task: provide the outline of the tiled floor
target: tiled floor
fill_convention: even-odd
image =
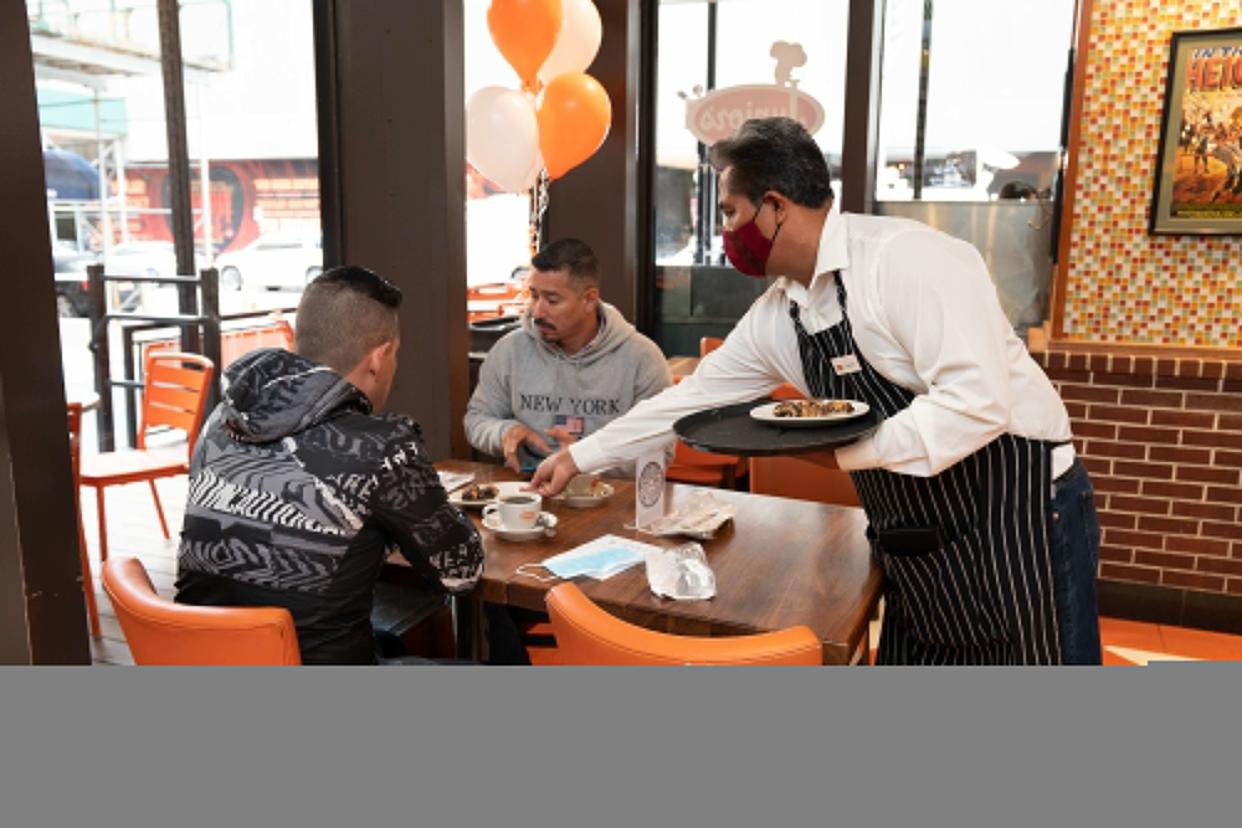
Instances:
[[[157,482],[174,541],[161,537],[149,490],[142,484],[112,488],[108,492],[110,554],[141,557],[161,595],[172,597],[176,568],[176,533],[181,526],[187,481],[182,477]],[[1242,636],[1238,636],[1125,620],[1106,618],[1100,622],[1105,666],[1143,666],[1154,661],[1210,660],[1215,661],[1242,661]],[[84,489],[83,510],[101,616],[102,637],[91,641],[96,664],[132,664],[132,659],[114,615],[100,586],[96,522],[93,492]],[[872,624],[872,653],[878,640],[878,624]],[[555,658],[542,658],[542,663],[554,663]]]
[[[1104,650],[1104,664],[1118,666],[1144,666],[1153,661],[1242,661],[1242,636],[1118,619],[1104,618],[1101,622],[1101,637]]]

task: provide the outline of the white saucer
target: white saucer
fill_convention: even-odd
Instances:
[[[610,484],[601,482],[594,489],[592,494],[580,495],[572,495],[567,492],[563,492],[550,499],[572,508],[592,508],[602,503],[612,496],[615,490]]]
[[[471,487],[467,486],[455,490],[448,494],[448,501],[459,508],[476,509],[481,509],[485,506],[496,501],[500,497],[520,492],[528,484],[522,481],[500,481],[479,485],[490,485],[496,488],[498,494],[494,498],[483,500],[463,500],[462,494]]]
[[[867,403],[854,400],[848,400],[854,409],[849,412],[813,417],[779,417],[774,414],[775,409],[780,403],[776,402],[758,406],[750,410],[750,416],[754,419],[765,423],[788,428],[808,428],[822,426],[853,419],[867,414],[870,409]]]
[[[482,521],[484,527],[493,532],[502,539],[513,541],[528,541],[552,535],[558,522],[555,515],[544,510],[539,517],[539,522],[535,527],[525,530],[507,529],[502,526],[498,515],[493,513],[484,517]]]

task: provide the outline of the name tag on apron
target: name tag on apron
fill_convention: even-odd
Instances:
[[[860,372],[861,366],[857,356],[853,354],[850,354],[845,356],[831,359],[831,363],[834,371],[838,377]]]

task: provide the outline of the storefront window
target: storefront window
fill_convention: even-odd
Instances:
[[[179,6],[195,272],[214,265],[221,277],[222,355],[226,364],[239,353],[229,331],[268,322],[268,311],[294,308],[307,281],[322,270],[317,124],[312,6],[309,0],[271,0],[261,3],[201,0]],[[66,386],[71,398],[87,398],[95,388],[87,309],[86,267],[100,261],[109,275],[178,276],[174,245],[173,203],[157,5],[78,0],[51,3],[30,1],[28,9],[44,154]],[[160,342],[177,344],[179,331],[146,322],[107,325],[112,342],[111,378],[137,377],[143,349]],[[168,316],[182,311],[177,286],[135,282],[108,284],[110,309]],[[132,392],[114,391],[119,447],[133,434]],[[87,417],[83,447],[93,448],[95,418]],[[264,344],[282,344],[277,334]]]
[[[186,120],[196,270],[215,265],[221,273],[223,314],[295,304],[303,286],[322,266],[311,4],[305,0],[276,0],[260,4],[208,2],[182,6],[181,24]],[[94,170],[99,184],[93,191],[62,191],[49,184],[49,212],[58,247],[102,260],[110,273],[166,276],[175,274],[170,176],[156,5],[132,7],[82,0],[78,2],[29,4],[45,152],[71,154]],[[149,312],[176,312],[176,289],[143,284],[138,306]],[[85,49],[82,64],[68,70],[57,52],[66,44]]]
[[[884,200],[990,201],[1012,191],[1050,192],[1057,171],[1066,71],[1075,11],[1075,0],[1050,0],[1038,3],[1018,0],[886,0],[885,35],[877,199]],[[920,77],[925,33],[929,35],[921,186],[915,187],[916,150],[918,145]]]
[[[654,335],[667,354],[696,354],[700,337],[725,335],[766,284],[740,274],[725,263],[715,191],[716,175],[706,162],[706,143],[728,136],[748,117],[792,114],[807,123],[826,158],[838,193],[842,141],[849,0],[662,0],[658,11],[655,212],[656,301]]]
[[[815,100],[822,109],[822,120],[814,134],[836,176],[841,154],[848,0],[721,0],[715,3],[665,0],[660,5],[657,83],[656,260],[658,264],[709,264],[723,261],[711,169],[705,165],[702,146],[687,126],[687,113],[699,99],[708,96],[706,123],[729,130],[751,115],[770,111],[790,112],[787,93],[791,88]],[[710,93],[742,86],[763,87],[713,100]]]
[[[528,194],[506,192],[466,163],[467,184],[466,189],[467,284],[472,287],[510,282],[530,261],[530,199]],[[478,90],[490,86],[500,86],[512,89],[520,89],[520,80],[492,42],[486,20],[490,0],[464,0],[464,36],[465,94],[467,99]],[[472,312],[481,315],[501,311],[496,302],[484,300],[472,302]],[[513,298],[506,293],[501,298]]]

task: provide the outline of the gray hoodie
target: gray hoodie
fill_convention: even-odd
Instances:
[[[672,381],[667,361],[654,342],[637,332],[613,306],[600,302],[601,326],[594,340],[572,356],[542,340],[528,312],[523,316],[522,327],[504,336],[490,350],[479,372],[478,382],[463,420],[468,441],[480,452],[502,458],[502,436],[507,429],[520,422],[541,433],[558,425],[581,439],[628,411],[635,403],[665,389]],[[523,448],[519,455],[524,466],[537,459]]]

